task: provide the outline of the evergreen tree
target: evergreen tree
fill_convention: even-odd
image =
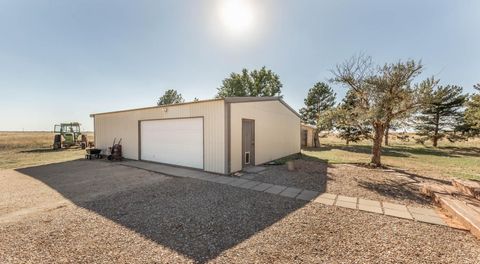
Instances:
[[[425,97],[425,101],[421,106],[419,115],[416,117],[417,123],[415,127],[418,135],[423,136],[424,138],[432,141],[434,147],[437,147],[439,140],[447,136],[447,131],[453,131],[458,121],[458,119],[462,117],[461,109],[466,101],[467,95],[463,94],[462,86],[448,85],[446,86],[440,86],[436,89],[430,89],[426,91]],[[448,139],[454,140],[453,136]]]
[[[307,124],[314,125],[317,127],[315,131],[314,144],[316,148],[319,144],[318,139],[318,134],[322,128],[328,127],[328,115],[326,112],[334,106],[335,102],[335,94],[331,88],[327,84],[322,82],[318,82],[311,88],[310,88],[306,98],[304,99],[305,107],[300,109],[300,113],[302,117],[302,121]],[[324,120],[321,122],[319,121]]]
[[[371,129],[368,123],[356,122],[352,120],[356,120],[359,121],[358,114],[354,110],[358,100],[353,92],[347,92],[347,94],[340,105],[336,109],[333,124],[334,122],[334,127],[338,132],[338,136],[346,141],[347,146],[351,142],[357,142],[368,137],[369,133],[371,133]]]

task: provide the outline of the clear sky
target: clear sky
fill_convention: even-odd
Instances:
[[[265,65],[279,75],[284,85],[282,92],[287,103],[296,109],[301,107],[307,91],[315,82],[328,80],[331,76],[329,70],[351,56],[360,52],[371,55],[377,63],[394,62],[400,59],[421,59],[426,67],[423,77],[435,74],[445,84],[458,84],[471,93],[473,84],[480,82],[480,1],[476,0],[399,0],[395,1],[375,0],[310,0],[245,0],[232,6],[220,0],[149,0],[124,1],[120,0],[0,0],[0,130],[51,130],[54,124],[66,121],[79,121],[87,131],[93,129],[90,113],[156,105],[156,99],[167,89],[175,89],[182,93],[186,100],[212,98],[224,78],[231,72],[238,72],[244,67],[252,69]],[[333,86],[341,100],[345,92],[341,87]]]

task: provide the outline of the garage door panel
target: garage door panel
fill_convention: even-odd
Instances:
[[[183,119],[170,119],[162,120],[142,121],[140,125],[141,136],[141,159],[145,160],[203,169],[203,118],[187,118]]]

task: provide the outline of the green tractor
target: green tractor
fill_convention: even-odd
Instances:
[[[68,148],[72,146],[79,146],[83,149],[85,149],[87,145],[87,139],[86,135],[82,134],[80,130],[80,124],[77,122],[72,122],[70,123],[63,123],[54,126],[54,134],[55,132],[54,138],[53,149]]]

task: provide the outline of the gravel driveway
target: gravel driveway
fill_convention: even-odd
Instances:
[[[76,161],[16,171],[0,171],[0,234],[0,263],[75,263],[84,262],[149,263],[216,262],[221,263],[286,262],[375,263],[480,263],[480,243],[468,233],[445,227],[426,224],[358,211],[326,206],[210,182],[186,178],[172,178],[138,169],[101,162]]]

